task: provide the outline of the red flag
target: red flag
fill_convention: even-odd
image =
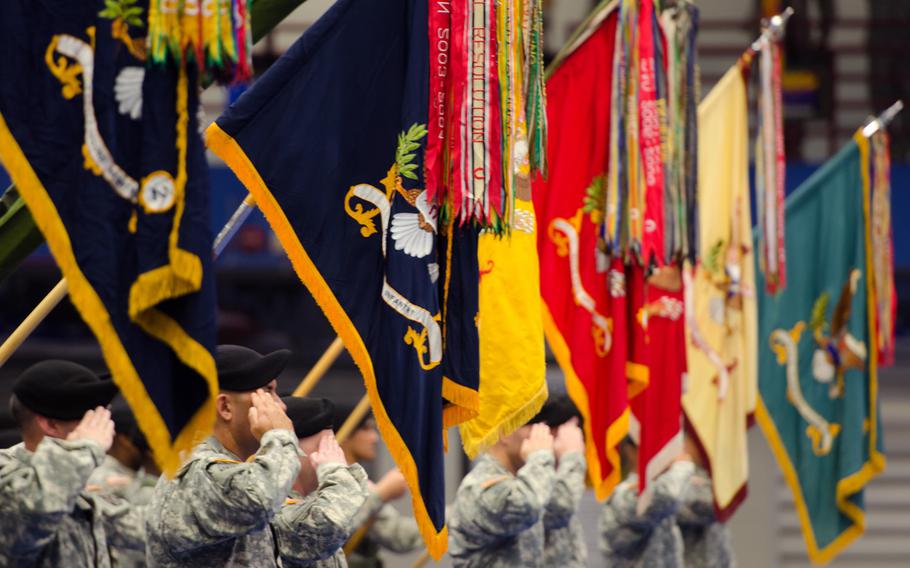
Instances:
[[[552,67],[547,84],[549,135],[548,150],[549,180],[536,179],[533,195],[539,221],[538,244],[546,337],[566,377],[567,390],[584,417],[589,474],[598,498],[606,498],[620,479],[618,444],[628,432],[629,409],[627,397],[625,333],[614,333],[614,329],[624,329],[626,316],[625,277],[621,263],[611,263],[599,246],[605,246],[599,234],[604,212],[602,208],[609,154],[610,108],[614,50],[617,18],[614,4],[594,13]]]
[[[645,284],[641,275],[643,270],[637,266],[632,268],[633,274],[629,279],[630,304],[634,311],[634,320],[629,330],[634,348],[630,350],[629,377],[642,379],[648,384],[632,399],[631,410],[639,430],[639,449],[638,464],[640,500],[640,510],[649,503],[651,483],[670,465],[683,449],[681,394],[683,378],[686,372],[686,358],[684,304],[681,274],[677,265],[656,270]],[[638,298],[644,299],[643,303],[635,302]]]

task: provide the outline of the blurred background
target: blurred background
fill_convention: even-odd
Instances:
[[[797,11],[788,26],[784,88],[788,191],[793,189],[848,140],[857,127],[901,97],[910,104],[910,0],[696,0],[701,12],[699,56],[703,94],[714,84],[759,33],[761,14],[778,13],[789,4]],[[888,468],[866,491],[868,529],[865,536],[831,564],[840,567],[889,567],[910,565],[910,334],[910,223],[903,225],[904,215],[910,216],[910,111],[904,111],[889,128],[892,138],[892,188],[896,274],[899,303],[897,365],[881,372],[881,401]],[[217,263],[219,342],[244,344],[263,352],[286,347],[293,349],[295,358],[280,380],[282,392],[290,392],[334,339],[329,325],[297,277],[263,217],[257,212],[245,223]],[[758,428],[751,433],[749,497],[731,522],[740,567],[808,567],[802,537],[789,492]],[[99,370],[104,367],[97,344],[68,302],[62,303],[0,371],[0,448],[18,442],[6,405],[13,380],[23,368],[42,358],[69,358]],[[0,284],[0,337],[6,337],[59,280],[59,273],[44,246]],[[308,0],[254,48],[256,71],[265,71],[333,1]],[[592,0],[549,0],[545,5],[546,53],[551,59],[596,2]],[[212,231],[217,232],[246,194],[231,172],[212,157]],[[338,400],[358,401],[364,391],[359,375],[345,353],[313,393]],[[600,506],[589,493],[581,511],[588,535],[590,567],[603,565],[597,549],[597,522]],[[453,430],[447,460],[449,501],[468,465]],[[243,90],[212,88],[202,97],[209,122]],[[564,391],[563,376],[552,360],[547,365],[551,391]],[[385,451],[372,467],[374,475],[384,473],[393,463]],[[411,566],[414,556],[388,556],[387,567]],[[8,185],[8,176],[0,167],[0,187]],[[406,498],[398,505],[404,510],[410,508]]]

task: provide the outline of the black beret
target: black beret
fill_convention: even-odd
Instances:
[[[111,413],[115,428],[115,432],[125,436],[141,451],[147,451],[149,448],[147,441],[138,424],[132,411],[122,397],[118,396],[111,404]]]
[[[279,350],[264,356],[249,348],[235,345],[219,345],[216,352],[216,364],[220,388],[225,391],[244,392],[252,391],[265,386],[279,375],[284,369],[291,355],[290,350]]]
[[[324,430],[332,428],[334,413],[334,405],[328,399],[322,398],[294,397],[290,396],[281,398],[287,406],[287,414],[294,426],[296,436],[302,439],[313,435]]]
[[[333,430],[337,432],[353,412],[357,405],[357,403],[347,402],[335,403],[334,408]],[[355,430],[359,429],[364,426],[367,420],[372,417],[371,412],[366,412],[354,429]]]
[[[86,412],[99,406],[107,406],[118,392],[118,388],[112,381],[103,379],[88,369],[75,363],[59,360],[48,360],[33,365],[21,374],[13,388],[13,393],[26,408],[39,415],[60,420],[77,420],[82,418]]]
[[[580,413],[571,400],[567,395],[561,394],[549,397],[538,414],[528,422],[530,424],[539,423],[543,423],[552,428],[560,426],[573,418],[578,418],[580,426],[582,421]]]

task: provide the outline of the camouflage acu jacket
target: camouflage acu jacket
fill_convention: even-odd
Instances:
[[[683,494],[681,504],[676,519],[683,538],[685,565],[703,568],[730,568],[735,565],[729,531],[725,524],[718,522],[715,514],[711,479],[706,470],[696,467],[695,472],[687,489]]]
[[[107,568],[111,566],[109,546],[142,551],[145,545],[144,530],[141,519],[126,501],[84,492],[89,475],[102,461],[104,454],[96,443],[89,441],[65,441],[46,437],[32,454],[21,444],[0,451],[0,566],[14,566],[18,568],[49,567],[82,567]]]
[[[520,566],[531,568],[544,566],[544,539],[543,514],[552,490],[555,474],[553,452],[546,450],[538,450],[529,456],[526,464],[513,476],[489,455],[481,455],[472,471],[465,477],[456,495],[449,524],[450,538],[449,552],[456,568],[500,568]]]
[[[88,491],[115,496],[130,502],[133,506],[140,506],[150,504],[158,478],[147,473],[143,470],[135,471],[125,466],[108,454],[100,466],[93,471],[88,481]]]
[[[687,490],[694,468],[692,462],[676,462],[663,474],[655,480],[653,498],[646,510],[642,514],[637,513],[638,493],[638,477],[634,473],[618,485],[605,504],[601,521],[601,550],[607,561],[607,565],[619,568],[659,566],[663,568],[680,568],[684,567],[682,536],[675,522],[683,493]]]
[[[548,567],[571,568],[585,568],[587,564],[587,550],[581,525],[576,515],[585,490],[586,462],[584,456],[577,451],[561,456],[558,464],[552,494],[546,506],[544,517],[545,538],[544,565]]]
[[[147,474],[143,471],[137,472],[125,466],[108,454],[100,466],[94,470],[89,479],[87,487],[87,492],[110,498],[123,499],[131,504],[136,511],[137,519],[144,527],[145,506],[150,503],[154,492],[154,488],[158,478]],[[141,550],[110,547],[111,564],[113,568],[144,568],[146,564],[146,553],[144,545]]]
[[[366,474],[359,464],[347,466],[335,463],[321,464],[317,470],[318,487],[315,491],[304,497],[294,492],[272,521],[271,525],[276,540],[279,558],[282,566],[289,568],[342,568],[348,566],[342,548],[352,530],[352,521],[367,499]]]
[[[279,567],[275,538],[269,523],[284,505],[300,467],[297,439],[293,432],[275,429],[263,434],[259,451],[245,463],[228,451],[214,438],[208,439],[195,448],[189,460],[171,480],[162,477],[157,484],[147,520],[148,541],[147,560],[150,567],[178,568],[227,567]]]
[[[375,492],[370,490],[366,502],[357,515],[353,523],[354,531],[367,524],[369,529],[360,544],[348,557],[348,565],[352,568],[378,568],[382,566],[378,551],[384,549],[401,554],[414,551],[424,545],[415,518],[402,515],[392,506],[383,502]]]

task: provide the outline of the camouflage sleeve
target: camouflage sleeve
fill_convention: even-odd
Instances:
[[[355,515],[352,520],[352,527],[355,531],[373,518],[386,504],[373,489],[367,489],[367,496],[364,504]]]
[[[548,529],[558,528],[567,526],[577,510],[583,496],[585,488],[586,462],[584,456],[579,452],[573,452],[562,456],[559,461],[551,496],[547,504],[544,517],[544,526]]]
[[[401,554],[413,551],[421,547],[423,543],[415,518],[402,515],[391,505],[383,505],[374,517],[374,521],[368,532],[368,536],[382,548]]]
[[[135,485],[132,489],[128,500],[135,506],[141,506],[150,504],[154,494],[154,490],[157,483],[158,477],[142,472],[136,479]]]
[[[146,545],[145,516],[146,508],[131,505],[128,501],[112,496],[96,495],[94,499],[94,504],[101,518],[109,546],[116,549],[126,549],[144,551]]]
[[[285,505],[272,521],[279,556],[285,566],[308,565],[316,561],[332,557],[345,543],[351,530],[351,521],[366,500],[365,482],[368,476],[359,464],[348,466],[336,463],[321,464],[317,470],[318,486],[314,493],[298,503]]]
[[[17,460],[11,460],[0,467],[0,514],[4,545],[14,547],[24,555],[29,551],[40,550],[51,539],[60,519],[71,512],[91,473],[103,461],[104,451],[94,442],[85,440],[71,441],[44,438],[32,456],[29,465]]]
[[[663,520],[676,514],[679,508],[680,499],[688,484],[695,466],[690,462],[682,461],[675,463],[663,474],[654,481],[654,491],[651,503],[642,514],[637,511],[638,499],[636,483],[624,482],[618,486],[608,500],[601,519],[601,552],[609,558],[634,558],[644,545],[643,541],[654,527]]]
[[[108,492],[110,485],[107,481],[114,474],[106,458],[96,469],[95,467],[86,483],[86,490],[90,492]]]
[[[617,486],[606,502],[601,518],[600,527],[601,534],[600,543],[601,552],[608,559],[616,560],[624,558],[634,558],[643,538],[646,534],[645,526],[637,522],[637,486],[627,481]]]
[[[300,465],[297,440],[293,432],[274,428],[263,435],[259,451],[248,462],[208,459],[193,463],[180,482],[178,489],[170,493],[160,502],[156,499],[152,505],[160,507],[155,529],[173,553],[179,553],[248,533],[266,526],[283,504],[299,471]]]
[[[555,473],[553,452],[548,450],[538,450],[530,455],[525,465],[520,469],[515,477],[505,475],[490,479],[474,488],[471,495],[456,504],[456,514],[461,520],[461,529],[466,538],[478,546],[488,546],[523,532],[539,521],[551,493]]]
[[[714,505],[714,500],[711,479],[704,470],[696,469],[687,488],[683,494],[677,517],[680,522],[692,525],[708,525],[716,520]]]
[[[689,461],[679,461],[674,463],[654,481],[654,490],[652,502],[648,506],[644,514],[648,522],[653,526],[668,517],[676,515],[679,509],[682,497],[689,485],[694,471],[694,464]]]

